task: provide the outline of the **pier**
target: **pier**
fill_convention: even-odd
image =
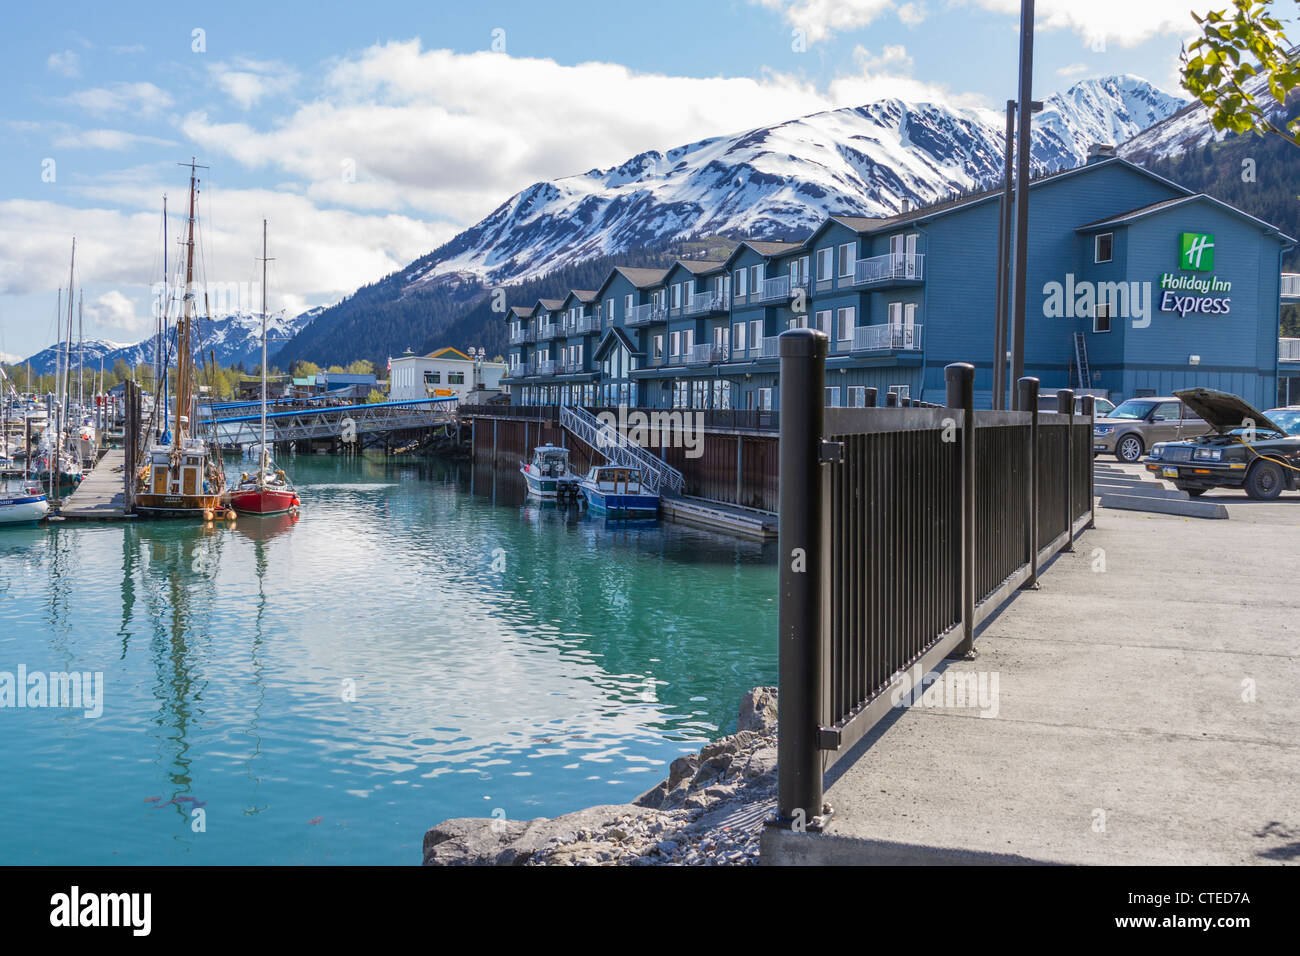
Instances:
[[[135,516],[130,514],[127,505],[125,474],[125,450],[121,448],[112,448],[105,453],[58,510],[57,518],[79,521],[118,520]]]

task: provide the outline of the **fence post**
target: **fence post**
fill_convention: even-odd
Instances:
[[[1038,444],[1039,410],[1038,404],[1039,380],[1034,377],[1021,377],[1017,383],[1018,409],[1030,413],[1030,429],[1028,443],[1028,511],[1025,530],[1026,544],[1026,561],[1030,569],[1030,576],[1022,587],[1026,589],[1038,589]]]
[[[897,393],[891,391],[886,393],[885,399],[886,399],[885,403],[886,407],[897,407],[899,404],[899,397]]]
[[[963,409],[961,435],[959,496],[961,573],[959,591],[961,613],[962,639],[951,652],[950,657],[971,657],[974,651],[975,585],[975,448],[976,433],[973,390],[974,366],[968,363],[953,363],[945,367],[946,405],[952,409]]]
[[[822,816],[823,798],[822,760],[818,740],[822,695],[823,636],[822,631],[822,532],[823,486],[820,460],[823,434],[825,363],[829,342],[823,333],[810,329],[795,329],[780,334],[779,527],[778,535],[779,585],[778,809],[773,825],[801,830]]]
[[[864,390],[864,407],[877,407],[877,402],[878,390],[874,387],[866,387]]]
[[[1092,464],[1096,457],[1089,448],[1090,453],[1088,475],[1089,522],[1087,527],[1091,530],[1095,525],[1094,468]],[[1089,442],[1094,441],[1095,415],[1096,404],[1094,395],[1084,395],[1082,401],[1082,414],[1089,420]]]
[[[1075,392],[1070,389],[1061,389],[1057,394],[1058,412],[1068,416],[1066,432],[1064,481],[1065,485],[1065,511],[1067,542],[1062,550],[1066,552],[1074,552],[1073,517],[1072,486],[1072,452],[1074,425],[1074,408]]]

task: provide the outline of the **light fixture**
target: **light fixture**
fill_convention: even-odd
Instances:
[[[1201,359],[1200,355],[1196,354],[1190,354],[1189,357],[1189,365],[1195,366],[1199,365]]]

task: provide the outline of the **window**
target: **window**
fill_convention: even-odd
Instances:
[[[631,292],[625,295],[624,303],[625,307],[625,318],[630,313],[634,306],[634,296]]]
[[[652,353],[653,357],[656,362],[662,362],[664,351],[664,337],[662,333],[656,334],[653,338],[653,349]]]
[[[737,352],[744,352],[746,349],[746,333],[747,329],[746,324],[742,322],[735,325],[733,337],[734,338],[735,348]]]
[[[905,327],[910,328],[914,326],[915,322],[917,307],[916,303],[906,303],[904,313],[904,323]]]
[[[828,247],[817,250],[817,281],[822,282],[831,281],[833,277],[833,258],[834,252],[832,247]]]
[[[1113,249],[1113,233],[1105,233],[1095,236],[1094,263],[1107,263],[1112,261]]]
[[[891,302],[888,306],[889,323],[892,325],[901,325],[903,317],[903,303],[899,302]]]
[[[1094,306],[1094,318],[1093,329],[1094,333],[1108,333],[1111,329],[1111,305],[1108,303],[1099,303]]]
[[[855,324],[855,307],[846,307],[838,309],[837,318],[837,336],[840,342],[851,340],[852,336],[852,331]]]
[[[865,407],[865,386],[852,386],[847,389],[848,397],[848,407],[855,407],[853,408]]]
[[[681,302],[682,284],[676,283],[671,286],[671,308],[675,310],[680,308]]]
[[[825,407],[838,407],[840,391],[839,387],[827,387],[824,389],[825,395]]]
[[[464,372],[448,372],[448,384],[456,385],[459,384],[464,384],[465,380]]]
[[[751,289],[756,293],[761,291],[764,275],[764,268],[763,264],[758,264],[750,267]]]
[[[894,392],[900,400],[904,398],[910,398],[910,385],[890,385],[887,390],[887,392]]]
[[[425,371],[424,376],[425,385],[435,385],[441,383],[441,373],[438,371]]]
[[[674,331],[669,334],[669,355],[673,358],[680,356],[680,332]]]
[[[763,332],[763,324],[762,320],[754,320],[750,322],[749,337],[751,345],[751,349],[757,349],[762,346]]]
[[[1163,402],[1156,407],[1151,420],[1175,421],[1179,420],[1181,412],[1179,402]]]
[[[821,310],[816,312],[815,319],[815,328],[829,335],[830,333],[830,325],[832,317],[832,310]]]
[[[681,332],[682,340],[682,348],[683,354],[689,353],[694,344],[694,329],[686,329]]]
[[[855,257],[854,252],[854,243],[841,244],[838,248],[839,262],[838,273],[840,277],[846,277],[853,276]]]
[[[735,271],[734,276],[734,288],[736,297],[745,297],[747,294],[747,283],[748,273],[746,269],[742,268]]]
[[[764,411],[770,411],[772,408],[772,395],[773,389],[769,387],[758,389],[758,409]]]

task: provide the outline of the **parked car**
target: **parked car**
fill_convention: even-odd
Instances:
[[[1097,418],[1094,427],[1094,456],[1101,454],[1112,454],[1121,461],[1131,463],[1138,462],[1149,448],[1162,441],[1176,441],[1205,434],[1210,429],[1204,420],[1175,396],[1131,398],[1113,409],[1103,418]]]
[[[1266,417],[1286,430],[1287,434],[1293,436],[1300,435],[1300,404],[1272,409],[1265,412]]]
[[[1056,392],[1039,392],[1039,412],[1057,412],[1058,406]],[[1103,417],[1116,407],[1114,403],[1103,397],[1095,396],[1095,416],[1099,418]],[[1083,395],[1075,395],[1075,415],[1083,415]]]
[[[1300,409],[1279,409],[1265,415],[1235,395],[1208,389],[1193,389],[1175,393],[1187,406],[1199,414],[1211,429],[1210,433],[1190,440],[1156,443],[1145,467],[1156,476],[1194,497],[1213,487],[1243,488],[1253,500],[1273,500],[1284,490],[1300,488]],[[1273,418],[1275,412],[1282,421]]]

